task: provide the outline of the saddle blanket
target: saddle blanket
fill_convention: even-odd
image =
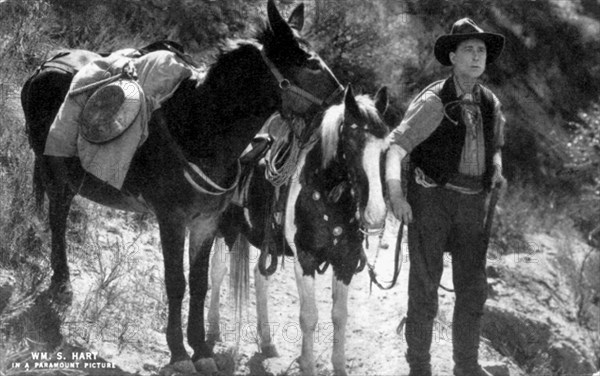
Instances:
[[[135,151],[141,146],[148,136],[148,122],[153,111],[159,108],[162,103],[171,97],[181,82],[189,78],[202,80],[202,73],[188,65],[173,53],[168,51],[156,51],[134,59],[135,54],[129,54],[121,52],[114,53],[107,57],[96,60],[86,65],[74,76],[69,92],[121,73],[125,67],[134,67],[137,74],[137,80],[143,91],[140,112],[133,124],[118,137],[112,141],[101,144],[90,143],[79,134],[79,123],[81,114],[87,101],[95,90],[91,90],[75,95],[67,95],[50,128],[44,151],[45,155],[64,157],[79,156],[83,169],[118,189],[121,189]]]

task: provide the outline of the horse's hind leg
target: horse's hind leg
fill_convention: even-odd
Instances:
[[[217,371],[216,364],[212,358],[213,353],[211,347],[205,342],[204,313],[204,306],[208,285],[208,277],[210,254],[216,231],[217,221],[212,218],[206,219],[202,218],[193,222],[190,227],[189,250],[189,263],[190,267],[189,274],[190,298],[190,305],[188,323],[188,342],[194,351],[192,359],[197,371],[210,374]]]
[[[67,258],[65,236],[67,223],[67,219],[74,193],[68,187],[67,182],[54,179],[50,185],[48,190],[49,204],[49,222],[52,235],[51,265],[53,270],[53,274],[51,280],[50,290],[54,296],[69,301],[73,298],[69,281],[70,276]]]
[[[210,347],[214,347],[215,342],[221,341],[220,328],[220,315],[219,311],[220,307],[220,291],[223,280],[227,272],[226,253],[226,248],[225,243],[222,238],[218,238],[214,243],[213,250],[214,252],[211,258],[210,279],[211,277],[211,295],[209,309],[207,316],[208,325],[207,342]]]
[[[341,281],[333,272],[332,285],[332,293],[333,303],[332,307],[333,337],[333,347],[332,358],[331,358],[334,370],[334,374],[337,376],[346,376],[347,374],[345,368],[346,361],[345,350],[345,335],[348,312],[347,304],[348,296],[348,285]]]
[[[269,282],[268,278],[262,275],[259,270],[258,264],[256,264],[254,269],[256,296],[257,322],[257,329],[260,339],[261,352],[266,358],[279,357],[276,347],[272,342],[268,311],[268,292]]]

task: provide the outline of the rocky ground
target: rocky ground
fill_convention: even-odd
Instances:
[[[61,331],[64,337],[62,353],[91,351],[104,361],[115,364],[122,370],[83,370],[81,374],[129,374],[154,375],[169,361],[164,333],[166,313],[162,264],[157,227],[140,225],[148,222],[134,220],[131,215],[115,212],[84,202],[87,212],[97,213],[87,224],[87,240],[70,248],[70,255],[75,293],[71,308],[63,313],[64,319]],[[257,353],[254,291],[251,276],[251,298],[241,324],[234,325],[233,304],[228,297],[229,289],[226,281],[221,290],[221,324],[223,340],[216,348],[223,371],[229,374],[276,375],[296,375],[300,373],[294,360],[300,354],[301,334],[298,322],[299,306],[291,261],[287,258],[285,266],[272,277],[270,292],[270,321],[275,324],[274,339],[281,357],[265,360]],[[399,324],[406,311],[408,264],[405,244],[402,270],[397,286],[389,291],[381,291],[375,285],[370,292],[368,273],[364,272],[355,276],[350,288],[347,333],[347,370],[354,375],[407,375],[408,369],[403,355],[407,346],[399,332]],[[316,290],[319,312],[319,324],[315,341],[315,355],[320,375],[332,375],[330,359],[332,346],[331,303],[331,270],[317,278]],[[440,290],[440,311],[436,321],[432,354],[435,373],[439,375],[452,375],[451,318],[454,295]],[[493,341],[482,339],[481,357],[485,362],[496,364],[498,375],[526,375],[514,361],[496,351]],[[395,236],[398,223],[390,218],[384,238],[389,247],[380,250],[376,270],[384,281],[392,276]],[[510,307],[499,287],[507,285],[492,277],[491,283],[496,293],[489,306]],[[442,283],[451,288],[451,269],[448,261]],[[376,238],[371,238],[369,253],[371,259],[375,257]],[[258,251],[251,251],[251,268],[257,259]],[[14,368],[9,374],[19,373]],[[495,318],[490,318],[494,322],[502,322]]]

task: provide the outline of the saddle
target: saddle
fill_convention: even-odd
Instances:
[[[291,131],[286,121],[276,112],[268,119],[253,140],[240,157],[240,162],[243,167],[242,178],[232,202],[241,207],[246,207],[249,187],[251,182],[254,177],[254,168],[259,164],[267,165],[267,172],[270,166],[280,166],[287,161],[290,156],[289,152],[291,140]]]

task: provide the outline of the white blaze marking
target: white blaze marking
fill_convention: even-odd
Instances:
[[[380,172],[380,158],[381,154],[389,145],[386,139],[378,139],[372,136],[368,136],[363,154],[362,164],[368,180],[369,190],[369,195],[367,205],[364,214],[364,220],[368,226],[379,225],[385,220],[386,210],[386,206],[383,195]]]

